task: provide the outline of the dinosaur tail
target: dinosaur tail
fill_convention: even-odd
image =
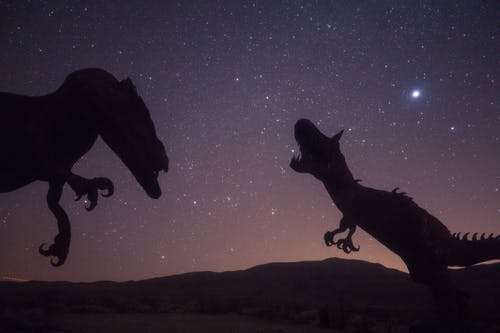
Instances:
[[[460,233],[454,234],[451,240],[450,252],[446,262],[450,266],[470,266],[484,261],[500,259],[500,235],[493,236],[493,233],[486,238],[484,232],[479,239],[475,232],[470,240],[468,237],[469,233],[465,233],[463,237],[460,237]]]

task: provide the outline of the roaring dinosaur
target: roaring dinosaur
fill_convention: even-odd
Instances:
[[[500,259],[500,236],[481,236],[479,240],[476,233],[469,241],[467,232],[463,237],[453,234],[435,217],[419,206],[403,192],[398,192],[398,187],[391,191],[379,190],[363,186],[352,175],[340,150],[340,140],[343,130],[330,138],[323,134],[310,120],[300,119],[294,126],[294,136],[300,148],[300,155],[292,158],[289,167],[300,173],[309,173],[322,182],[337,207],[343,214],[338,229],[326,232],[324,239],[327,246],[335,245],[346,253],[360,250],[353,244],[352,237],[358,226],[402,258],[408,269],[411,277],[415,282],[425,284],[430,287],[440,315],[444,330],[452,332],[459,331],[461,326],[467,297],[453,286],[448,275],[448,266],[468,266],[488,260]],[[342,239],[335,240],[333,236],[348,231],[347,236]]]
[[[51,260],[52,266],[60,266],[65,262],[69,249],[71,234],[68,216],[59,204],[64,184],[68,183],[76,194],[76,200],[86,195],[88,202],[86,209],[90,211],[97,205],[98,191],[105,197],[111,196],[114,190],[113,183],[107,178],[102,177],[87,179],[71,172],[73,166],[93,145],[99,135],[126,165],[149,196],[158,199],[162,194],[157,178],[160,171],[168,171],[168,159],[163,145],[156,135],[154,125],[147,108],[132,82],[129,78],[119,81],[111,74],[101,69],[84,69],[70,73],[57,91],[44,96],[29,96],[0,92],[0,152],[2,159],[0,166],[0,192],[10,192],[37,180],[49,182],[49,189],[47,195],[48,207],[57,219],[59,233],[55,236],[54,243],[47,248],[42,243],[38,251],[45,256],[55,256]]]

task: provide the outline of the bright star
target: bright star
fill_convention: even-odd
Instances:
[[[417,98],[420,97],[421,93],[419,90],[413,90],[411,95],[412,95],[413,98]]]

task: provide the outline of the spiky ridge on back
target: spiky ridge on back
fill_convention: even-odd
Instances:
[[[457,232],[459,233],[453,233],[453,238],[454,236],[457,240],[464,241],[475,241],[494,240],[499,239],[500,241],[500,235],[498,235],[494,236],[494,233],[492,233],[487,237],[485,237],[485,233],[482,233],[479,239],[477,238],[478,232],[475,232],[470,240],[468,238],[468,234],[469,236],[470,232],[466,232],[461,239],[460,235],[461,237],[461,232]]]

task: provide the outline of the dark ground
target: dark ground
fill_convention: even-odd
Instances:
[[[423,286],[413,283],[405,273],[367,262],[333,258],[318,262],[278,263],[257,266],[246,270],[220,273],[200,272],[139,281],[121,282],[104,281],[91,283],[48,282],[0,283],[0,332],[165,332],[272,332],[315,332],[321,326],[341,332],[369,333],[388,332],[407,332],[410,326],[422,328],[419,332],[436,332],[436,316],[430,292]],[[471,295],[468,324],[471,332],[500,332],[500,320],[498,313],[500,294],[500,262],[452,271],[452,276],[458,287]]]

